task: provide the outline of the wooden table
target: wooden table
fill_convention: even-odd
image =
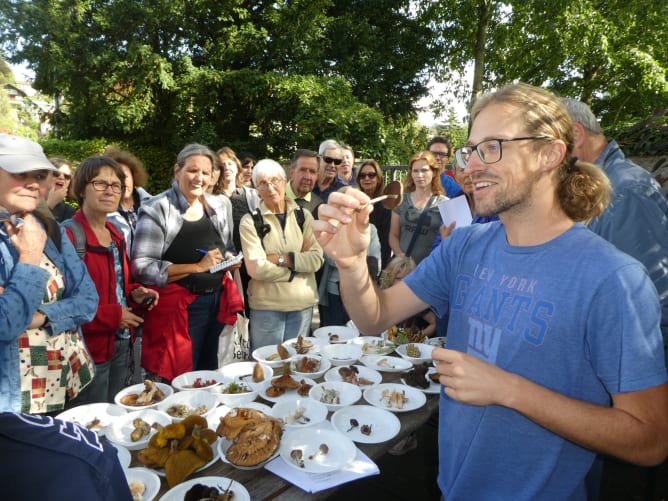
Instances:
[[[273,500],[294,501],[307,500],[311,501],[325,499],[338,489],[334,488],[312,494],[308,493],[263,468],[252,470],[240,470],[219,460],[211,466],[194,474],[190,478],[194,478],[206,476],[221,476],[229,478],[241,483],[248,491],[252,500]],[[380,444],[356,444],[357,447],[373,460],[380,458],[385,453],[396,443],[423,425],[438,408],[438,395],[428,394],[426,404],[419,409],[409,412],[396,414],[402,424],[399,434],[391,440]],[[392,373],[383,373],[383,382],[399,382],[400,374]],[[161,476],[161,488],[157,500],[168,490],[165,478]],[[141,466],[136,458],[137,453],[133,452],[131,466]],[[258,401],[270,404],[258,397]],[[362,398],[358,403],[366,403]],[[328,419],[333,413],[329,412]]]

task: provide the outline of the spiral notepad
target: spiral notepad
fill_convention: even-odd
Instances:
[[[215,265],[209,268],[209,273],[215,273],[224,269],[232,266],[242,261],[244,255],[240,253],[236,256]]]

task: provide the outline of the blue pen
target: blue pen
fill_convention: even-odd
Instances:
[[[196,248],[198,249],[195,249],[195,251],[203,255],[205,255],[209,252],[208,251],[200,248]]]

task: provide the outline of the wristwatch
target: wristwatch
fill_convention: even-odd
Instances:
[[[285,259],[283,255],[279,255],[278,259],[277,260],[277,265],[283,267],[285,264]]]

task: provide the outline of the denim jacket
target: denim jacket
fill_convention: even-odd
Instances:
[[[65,286],[63,297],[53,303],[41,305],[49,273],[37,266],[17,262],[18,254],[9,241],[7,234],[0,230],[0,284],[5,290],[0,296],[0,411],[20,411],[21,405],[18,345],[17,339],[27,328],[35,311],[40,310],[47,316],[52,333],[58,333],[72,329],[80,329],[80,325],[89,321],[93,318],[97,309],[98,297],[95,287],[82,261],[61,228],[62,240],[62,249],[60,253],[51,239],[47,240],[44,251],[63,275]]]

